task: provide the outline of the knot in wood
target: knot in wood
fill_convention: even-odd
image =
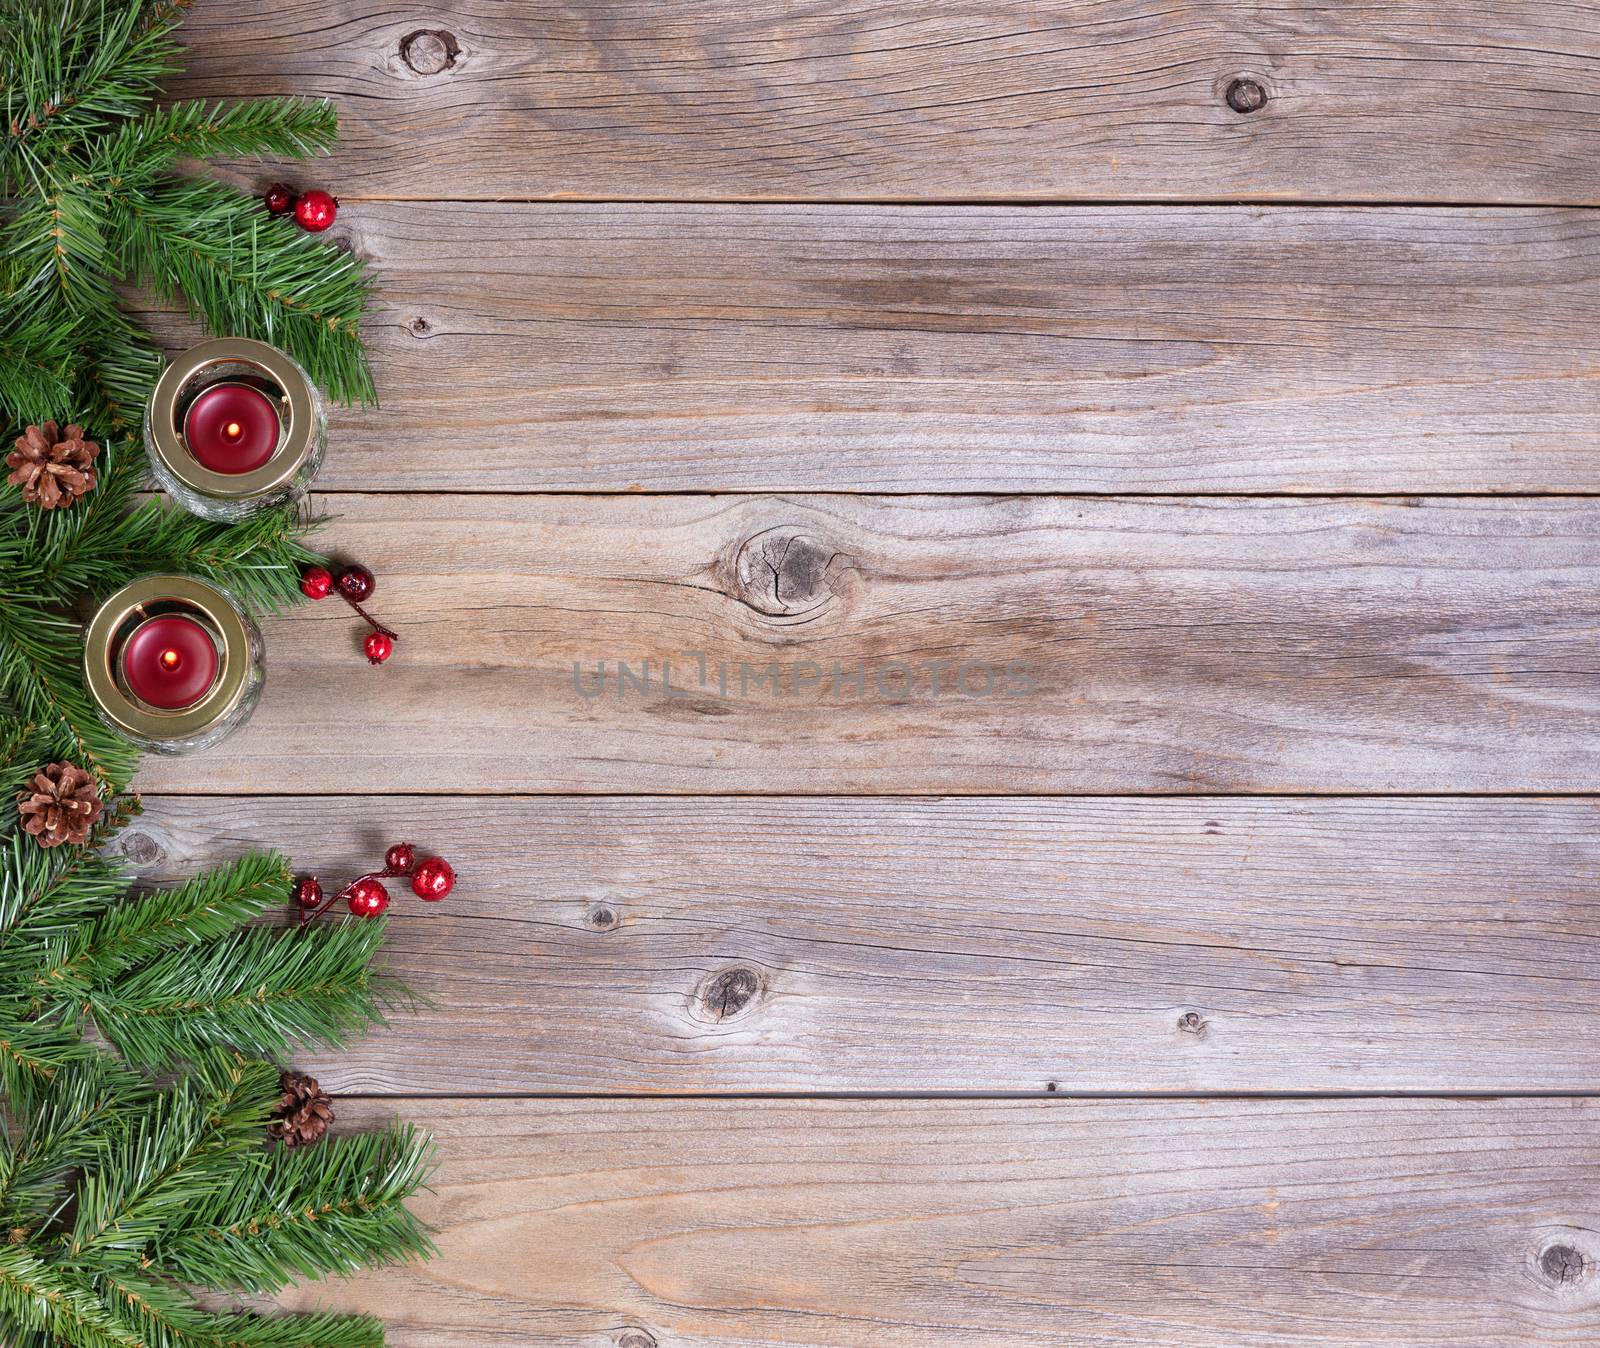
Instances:
[[[134,831],[123,836],[120,842],[120,850],[127,859],[136,865],[145,866],[154,864],[162,858],[163,853],[159,844],[147,834],[139,831]]]
[[[756,535],[739,547],[734,566],[735,597],[755,611],[770,616],[794,616],[813,611],[834,597],[828,572],[840,554],[817,539],[793,527],[779,526]]]
[[[615,909],[605,903],[599,903],[592,906],[587,913],[585,919],[586,925],[597,931],[610,931],[618,925],[620,919]]]
[[[1254,79],[1238,78],[1230,82],[1225,93],[1225,100],[1230,108],[1237,113],[1246,115],[1258,111],[1264,107],[1269,99],[1264,86]]]
[[[629,1329],[623,1333],[617,1341],[617,1348],[657,1348],[657,1341],[654,1336],[646,1331],[638,1329]]]
[[[1583,1278],[1587,1266],[1583,1254],[1570,1244],[1558,1243],[1547,1247],[1540,1256],[1539,1263],[1541,1272],[1552,1285],[1558,1286],[1575,1284]]]
[[[760,991],[760,978],[754,970],[744,966],[738,966],[716,974],[708,981],[701,993],[701,1002],[707,1017],[714,1021],[722,1021],[738,1015],[748,1009]]]
[[[454,35],[444,30],[417,30],[402,38],[399,50],[401,58],[410,69],[420,75],[428,76],[438,74],[453,67],[461,49]]]
[[[1197,1012],[1192,1010],[1184,1013],[1178,1018],[1178,1028],[1185,1033],[1200,1034],[1205,1029],[1205,1022],[1202,1016]]]

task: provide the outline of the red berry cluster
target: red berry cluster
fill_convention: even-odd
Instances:
[[[264,204],[271,215],[280,217],[292,214],[297,224],[307,232],[320,232],[327,229],[335,220],[339,203],[335,197],[317,188],[299,195],[287,184],[279,182],[272,184],[264,195]]]
[[[301,911],[300,925],[305,925],[343,898],[351,914],[364,918],[380,917],[389,907],[390,896],[382,880],[397,877],[409,877],[412,890],[423,901],[436,902],[450,894],[455,882],[455,872],[443,857],[430,856],[418,861],[411,843],[397,843],[387,850],[383,869],[359,877],[345,886],[329,899],[325,899],[323,887],[315,876],[304,876],[297,881],[292,892],[293,901]]]
[[[329,569],[320,565],[307,568],[301,577],[301,590],[309,599],[320,600],[336,590],[374,630],[365,638],[364,648],[369,664],[380,665],[390,657],[397,634],[377,622],[362,606],[375,589],[375,578],[369,570],[358,565],[347,566],[336,577]]]

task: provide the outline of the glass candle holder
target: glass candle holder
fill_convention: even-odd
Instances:
[[[261,634],[242,608],[223,589],[192,577],[155,574],[122,587],[99,607],[85,631],[84,680],[102,718],[125,738],[150,751],[171,754],[191,752],[219,742],[247,720],[259,696],[264,676]]]
[[[326,421],[321,397],[303,369],[287,354],[265,343],[238,337],[201,342],[175,358],[158,379],[145,414],[145,441],[156,483],[187,510],[208,519],[235,520],[263,507],[281,504],[303,494],[321,465],[326,443]]]

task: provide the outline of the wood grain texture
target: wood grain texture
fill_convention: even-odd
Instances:
[[[1440,0],[1271,6],[1228,0],[1162,6],[1139,0],[1056,6],[1013,0],[884,6],[855,0],[679,0],[527,5],[516,0],[453,0],[396,7],[381,0],[254,0],[198,6],[185,31],[195,50],[176,92],[201,98],[314,91],[339,101],[345,140],[331,173],[347,192],[412,199],[707,198],[742,199],[1217,199],[1592,203],[1600,199],[1600,19],[1591,5],[1527,0]],[[1236,80],[1255,80],[1267,103],[1248,115],[1232,109],[1227,92]]]
[[[1594,876],[1600,872],[1600,803],[1589,800],[1199,800],[507,799],[465,808],[458,799],[154,799],[120,845],[147,879],[175,879],[251,847],[291,846],[297,866],[333,881],[362,873],[398,837],[450,856],[460,883],[445,905],[421,905],[398,883],[388,952],[392,969],[433,1004],[363,1043],[306,1061],[332,1090],[390,1093],[819,1092],[1600,1091],[1600,1040],[1590,1030],[1596,997]]]
[[[1599,225],[1577,206],[1600,204],[1600,12],[1513,0],[1317,5],[973,2],[888,8],[847,0],[582,4],[254,0],[196,5],[180,95],[331,94],[345,141],[315,176],[346,199],[337,235],[383,275],[371,338],[383,409],[334,416],[330,543],[378,571],[377,610],[403,634],[390,666],[366,669],[350,613],[326,604],[271,624],[268,694],[251,728],[203,761],[149,763],[150,809],[120,844],[145,877],[166,880],[251,846],[294,844],[301,866],[347,877],[400,835],[452,857],[462,879],[447,905],[396,904],[391,965],[434,1004],[349,1050],[305,1060],[342,1099],[344,1128],[402,1113],[439,1133],[442,1170],[418,1209],[439,1231],[438,1261],[285,1298],[382,1314],[395,1348],[549,1344],[588,1348],[1498,1348],[1600,1340],[1600,1101],[1578,1098],[1236,1100],[1218,1093],[1600,1092],[1594,1005],[1596,799],[1184,797],[1194,792],[1600,792],[1600,501],[1123,498],[1114,494],[1600,492]],[[1056,1093],[1029,1100],[652,1099],[651,1095]],[[783,496],[928,491],[1106,496]],[[278,173],[252,164],[224,171],[254,188]],[[1090,202],[1254,203],[1114,210]],[[1329,203],[1478,203],[1375,211]]]
[[[335,229],[381,270],[381,311],[369,327],[383,408],[367,413],[336,412],[324,489],[692,490],[1464,492],[1600,490],[1600,222],[1574,211],[961,209],[403,205],[352,206]],[[176,347],[186,331],[164,319],[159,330]]]
[[[406,1102],[406,1113],[438,1131],[443,1155],[435,1192],[418,1206],[437,1226],[442,1255],[428,1265],[294,1294],[294,1304],[360,1308],[384,1315],[394,1348],[453,1348],[492,1343],[621,1348],[1281,1348],[1369,1345],[1452,1348],[1593,1344],[1600,1335],[1600,1148],[1595,1101],[1391,1101],[1355,1102]],[[366,1123],[390,1111],[368,1105],[343,1117]]]
[[[1581,500],[1338,501],[931,497],[339,497],[332,538],[380,576],[376,608],[402,634],[396,658],[379,673],[359,659],[360,624],[333,602],[269,625],[267,689],[252,725],[206,757],[202,775],[184,760],[150,761],[140,778],[146,789],[185,792],[771,792],[803,794],[1590,791],[1600,787],[1600,504]]]

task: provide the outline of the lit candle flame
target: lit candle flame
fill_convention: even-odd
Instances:
[[[228,422],[224,428],[224,436],[230,440],[237,440],[242,437],[243,429],[240,423],[236,422]]]
[[[181,655],[177,650],[169,648],[162,651],[158,657],[160,665],[166,670],[176,670],[181,662]]]

